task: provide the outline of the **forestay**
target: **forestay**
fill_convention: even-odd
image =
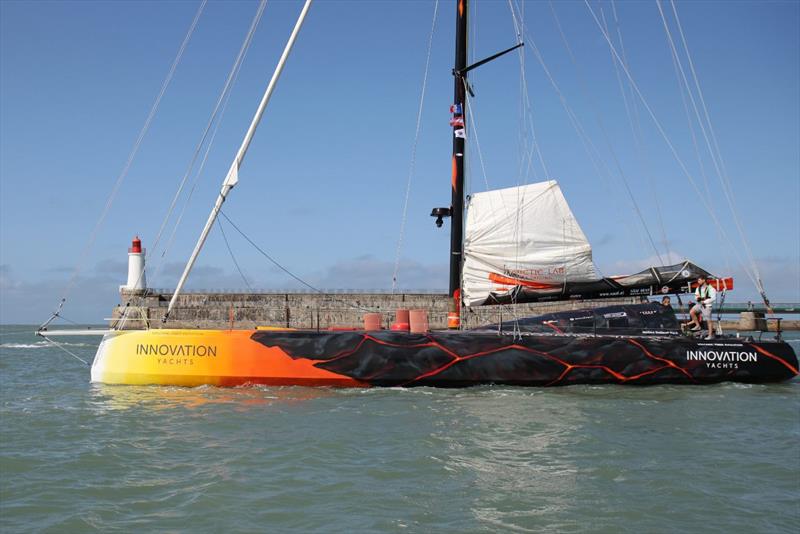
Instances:
[[[592,260],[592,249],[555,180],[528,185],[477,193],[471,197],[468,207],[464,248],[465,259],[463,270],[463,301],[468,306],[483,304],[491,294],[496,297],[511,292],[515,287],[544,288],[560,287],[569,282],[590,282],[600,280]]]

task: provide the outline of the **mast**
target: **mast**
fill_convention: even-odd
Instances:
[[[245,156],[268,103],[304,21],[313,0],[306,0],[293,30],[285,47],[241,145],[224,180],[218,197],[200,236],[180,278],[163,319],[165,323],[179,295],[200,252],[228,194],[238,182],[238,171]]]
[[[451,300],[448,316],[448,328],[460,328],[461,294],[461,286],[463,255],[464,168],[465,151],[466,101],[467,34],[468,0],[457,0],[456,13],[456,24],[454,78],[454,103],[452,167],[451,231],[449,293]],[[461,120],[457,120],[460,114]]]

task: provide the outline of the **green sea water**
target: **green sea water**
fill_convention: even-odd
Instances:
[[[109,386],[88,384],[89,368],[29,333],[34,327],[0,327],[0,532],[594,532],[800,532],[800,381],[771,385],[658,386],[654,387],[581,386],[547,389],[484,387],[457,390],[409,389],[338,390],[285,387],[258,387],[237,389]],[[90,362],[99,339],[69,337],[67,348]]]

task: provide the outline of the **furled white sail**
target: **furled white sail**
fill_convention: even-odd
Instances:
[[[477,193],[470,198],[467,213],[463,273],[463,301],[467,306],[480,305],[492,294],[503,295],[518,286],[539,288],[560,287],[566,282],[586,282],[600,279],[593,264],[591,246],[570,209],[556,180],[528,185]]]

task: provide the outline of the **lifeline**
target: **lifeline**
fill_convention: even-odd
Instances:
[[[687,351],[686,360],[718,361],[741,362],[757,362],[757,352],[731,351],[717,351],[711,350],[699,351]]]
[[[184,345],[150,344],[136,344],[136,355],[187,356],[195,356],[200,357],[217,355],[217,347],[209,345],[194,345],[188,344]]]

